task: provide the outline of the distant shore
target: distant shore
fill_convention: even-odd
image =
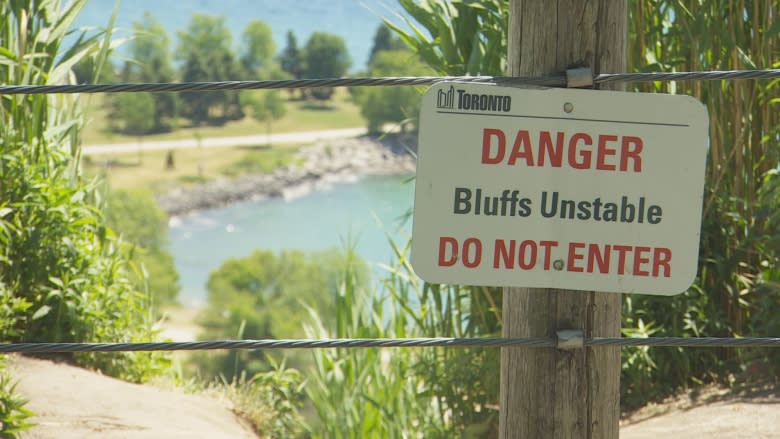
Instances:
[[[247,200],[260,200],[273,197],[295,197],[316,189],[324,184],[343,181],[356,181],[360,176],[368,175],[410,173],[415,171],[415,158],[407,151],[416,149],[416,136],[389,135],[381,139],[369,136],[347,139],[322,141],[302,148],[298,154],[303,164],[287,166],[268,174],[245,175],[233,178],[225,177],[191,186],[177,188],[157,197],[158,205],[172,217],[182,216],[194,211],[217,208]]]

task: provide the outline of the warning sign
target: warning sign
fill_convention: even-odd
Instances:
[[[412,261],[416,273],[428,282],[480,285],[536,287],[671,295],[686,291],[696,275],[708,130],[707,108],[689,96],[558,89],[527,89],[480,84],[439,83],[425,93],[421,110],[413,230]]]

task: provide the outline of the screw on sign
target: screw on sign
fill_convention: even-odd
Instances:
[[[685,291],[696,275],[708,123],[706,109],[694,99],[683,96],[558,89],[525,89],[478,84],[444,83],[435,85],[424,95],[421,112],[413,234],[412,263],[417,273],[426,281],[478,285],[538,287],[670,295]]]

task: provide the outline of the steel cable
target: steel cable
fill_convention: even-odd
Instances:
[[[554,87],[567,87],[566,74],[541,77],[471,76],[375,77],[339,78],[280,80],[159,83],[80,84],[50,85],[8,85],[0,86],[0,95],[29,94],[82,93],[167,92],[193,92],[231,90],[283,89],[295,89],[325,87],[356,87],[429,85],[444,81],[449,81],[503,85],[530,85]],[[617,82],[640,82],[690,80],[720,80],[775,79],[780,78],[780,69],[768,69],[766,70],[745,70],[693,72],[645,73],[620,73],[596,75],[593,79],[594,84]]]
[[[226,340],[179,342],[117,343],[0,343],[0,353],[36,353],[170,351],[220,350],[301,349],[344,348],[374,348],[477,347],[556,347],[558,342],[555,338],[389,338],[385,339],[306,339],[292,340],[288,339],[272,340]],[[622,338],[586,338],[583,345],[593,347],[612,346],[697,347],[780,347],[780,337],[749,337],[743,338],[685,337]]]

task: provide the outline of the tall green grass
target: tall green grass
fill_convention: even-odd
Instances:
[[[776,335],[780,328],[770,316],[780,314],[780,200],[778,167],[780,128],[778,113],[780,81],[682,81],[632,85],[633,91],[685,94],[697,97],[707,106],[710,117],[710,143],[704,199],[698,277],[687,293],[673,298],[624,295],[623,334],[634,336],[715,336]],[[776,0],[629,0],[628,58],[630,71],[681,71],[779,68],[780,27]],[[402,1],[401,5],[412,18],[407,21],[409,30],[391,23],[391,27],[436,70],[444,74],[501,74],[505,70],[508,1],[472,2],[457,0]],[[744,370],[777,370],[780,359],[776,351],[715,349],[635,348],[623,350],[622,398],[625,405],[634,406],[688,385],[714,380],[725,381]],[[500,310],[500,304],[485,295],[473,294],[458,301],[442,302],[444,323],[462,307]],[[469,315],[467,322],[489,333],[494,328]],[[446,286],[424,286],[423,290],[438,291]]]
[[[81,115],[79,97],[75,95],[2,95],[0,99],[0,293],[0,313],[6,320],[1,326],[6,329],[1,335],[4,340],[33,342],[146,341],[153,337],[148,297],[134,289],[127,275],[126,256],[121,243],[105,225],[98,208],[101,198],[97,183],[84,181],[79,170]],[[94,57],[96,69],[103,65],[115,41],[111,39],[112,17],[105,31],[90,34],[76,32],[70,46],[65,42],[85,1],[72,1],[64,5],[58,1],[16,0],[0,4],[0,83],[41,85],[69,83],[73,80],[72,67],[86,57]],[[134,381],[143,381],[166,364],[158,354],[77,354],[74,360]]]
[[[636,91],[694,95],[707,106],[710,118],[710,140],[705,187],[698,275],[693,287],[683,295],[672,298],[657,298],[636,295],[624,297],[624,330],[627,334],[693,336],[775,336],[780,328],[766,316],[780,314],[780,209],[778,165],[780,125],[777,110],[779,102],[778,81],[759,80],[755,81],[678,81],[633,85]],[[777,68],[780,43],[777,1],[666,1],[633,0],[630,4],[629,64],[639,71],[694,71]],[[709,380],[726,380],[730,375],[749,369],[754,362],[770,361],[769,350],[660,349],[624,350],[623,399],[626,404],[638,404],[682,386]],[[777,373],[778,357],[776,352],[771,361]]]
[[[436,432],[442,430],[434,409],[433,395],[420,396],[425,384],[414,370],[417,354],[412,350],[348,349],[324,349],[313,351],[315,367],[306,389],[319,418],[312,433],[313,438],[409,437],[410,432],[425,430],[426,437],[437,437]],[[412,336],[405,321],[404,312],[385,298],[374,297],[369,290],[358,286],[354,267],[349,263],[344,271],[337,297],[335,330],[328,329],[316,312],[312,312],[314,323],[306,328],[307,336],[313,338],[375,338]],[[354,253],[349,251],[350,261]]]
[[[401,17],[405,25],[400,25],[392,20],[385,19],[385,23],[413,50],[432,68],[442,75],[500,75],[507,70],[507,45],[509,0],[487,0],[478,2],[459,0],[399,0],[399,4],[411,18]]]
[[[434,438],[495,436],[497,424],[498,378],[498,358],[495,350],[471,348],[455,349],[432,348],[428,349],[332,349],[314,351],[315,369],[307,385],[307,392],[317,412],[320,422],[314,426],[313,437],[419,437]],[[336,309],[336,328],[331,332],[313,312],[314,324],[307,328],[307,336],[315,338],[475,337],[499,335],[496,298],[501,298],[500,290],[423,284],[414,274],[407,258],[409,248],[393,245],[396,263],[385,267],[387,274],[383,281],[383,296],[356,285],[351,269],[346,270],[340,286]],[[483,295],[492,306],[480,309],[481,302],[472,299],[474,295]]]

